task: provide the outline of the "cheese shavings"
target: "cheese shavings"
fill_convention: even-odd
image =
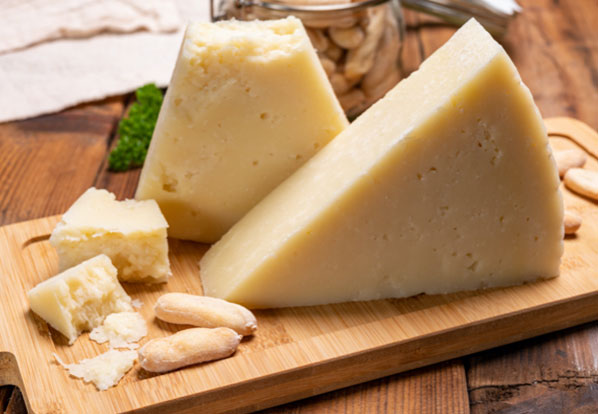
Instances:
[[[81,360],[79,363],[67,364],[62,361],[57,354],[53,354],[59,364],[73,376],[78,378],[82,378],[86,383],[91,382],[101,391],[105,390],[117,384],[128,371],[132,368],[134,363],[137,358],[137,352],[132,350],[124,351],[119,351],[112,349],[93,358]]]
[[[111,348],[124,348],[135,349],[139,347],[137,343],[140,339],[147,335],[147,326],[142,316],[136,312],[122,312],[120,313],[114,313],[107,316],[102,325],[93,329],[90,334],[90,338],[100,344],[108,342]]]

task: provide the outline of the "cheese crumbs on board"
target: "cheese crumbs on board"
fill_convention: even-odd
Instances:
[[[116,312],[132,312],[131,300],[118,281],[116,269],[106,255],[101,254],[40,283],[28,292],[31,309],[57,330],[68,338],[71,345],[82,331],[90,330],[100,325],[109,314]]]
[[[79,378],[83,379],[85,383],[91,382],[101,391],[105,390],[117,384],[128,371],[132,368],[137,357],[137,351],[130,350],[124,351],[119,351],[112,349],[93,358],[81,360],[79,363],[68,364],[63,362],[56,353],[54,356],[59,364],[73,376]]]
[[[140,339],[147,335],[147,326],[145,321],[139,313],[135,312],[121,312],[108,315],[101,326],[94,328],[90,334],[90,338],[100,344],[108,342],[111,348],[124,348],[135,349],[139,347],[137,343]]]

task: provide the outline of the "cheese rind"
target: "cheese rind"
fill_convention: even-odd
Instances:
[[[131,300],[118,281],[116,268],[112,264],[106,255],[99,255],[82,263],[38,284],[28,292],[31,309],[57,330],[68,338],[71,345],[82,331],[90,330],[100,325],[106,316],[114,312],[132,311]]]
[[[421,293],[433,294],[515,284],[558,275],[563,246],[563,209],[558,177],[541,118],[530,94],[504,50],[474,21],[470,21],[424,63],[419,70],[404,80],[252,210],[204,255],[200,263],[204,293],[251,307],[279,307],[410,296]]]
[[[132,200],[117,201],[113,193],[92,187],[80,196],[64,215],[52,233],[50,241],[58,252],[60,269],[63,270],[99,254],[107,254],[118,270],[119,280],[130,282],[164,282],[170,274],[170,266],[168,256],[167,229],[168,225],[155,201],[151,200],[140,201]]]
[[[290,17],[282,20],[243,22],[196,23],[189,25],[158,120],[136,192],[136,199],[156,199],[170,226],[168,232],[171,237],[207,242],[215,242],[253,206],[347,126],[347,120],[299,19]]]

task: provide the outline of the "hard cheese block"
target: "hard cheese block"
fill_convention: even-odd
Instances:
[[[32,310],[69,339],[69,343],[73,343],[82,331],[90,330],[100,325],[106,316],[115,312],[133,312],[130,298],[119,283],[116,275],[117,271],[106,255],[99,255],[40,283],[28,292],[29,301]]]
[[[563,209],[558,176],[542,121],[529,92],[506,53],[476,21],[471,20],[423,64],[420,69],[398,85],[258,205],[209,250],[200,263],[204,293],[254,307],[277,307],[409,296],[422,293],[434,294],[514,284],[557,276],[563,247]]]
[[[113,193],[91,187],[68,210],[52,233],[50,242],[57,249],[61,271],[99,254],[107,254],[118,269],[118,279],[129,282],[164,282],[170,273],[168,254],[167,229],[168,225],[154,200],[141,201],[131,200],[117,201]]]
[[[136,199],[156,199],[170,226],[168,232],[171,237],[207,242],[215,242],[253,206],[347,126],[347,120],[337,100],[300,21],[290,17],[284,20],[243,22],[195,23],[188,27],[173,75],[158,120],[136,193]]]

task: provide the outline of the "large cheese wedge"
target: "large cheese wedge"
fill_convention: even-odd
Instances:
[[[158,120],[136,193],[137,199],[156,199],[169,224],[168,234],[172,237],[205,242],[215,242],[249,210],[349,124],[299,19],[290,17],[284,20],[243,22],[235,21],[192,24],[188,27],[173,75]]]
[[[563,247],[563,209],[558,176],[542,121],[530,94],[505,52],[476,21],[470,21],[413,73],[364,114],[234,226],[200,261],[204,293],[254,307],[277,307],[409,296],[421,293],[434,294],[514,284],[557,276]]]

